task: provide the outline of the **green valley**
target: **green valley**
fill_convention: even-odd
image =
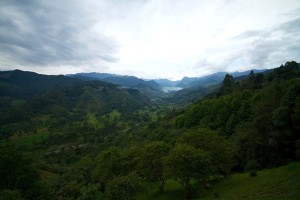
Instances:
[[[109,74],[102,74],[102,79],[44,75],[19,70],[0,72],[0,199],[40,199],[80,200],[105,199],[109,200],[154,199],[300,199],[300,164],[300,69],[299,64],[293,61],[274,69],[256,73],[252,70],[246,75],[235,77],[229,74],[224,74],[223,81],[212,79],[193,79],[193,87],[169,93],[165,92],[153,81],[118,76],[105,81]],[[194,86],[204,80],[211,84]]]

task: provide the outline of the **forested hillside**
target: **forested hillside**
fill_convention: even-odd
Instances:
[[[27,72],[16,72],[20,75],[15,79],[15,72],[13,72],[14,76],[5,81],[13,83],[16,87],[11,87],[4,85],[0,90],[2,94],[1,98],[0,117],[0,124],[1,138],[6,138],[15,134],[19,134],[34,133],[43,128],[52,129],[57,129],[67,131],[75,131],[83,129],[90,130],[88,129],[96,130],[108,121],[120,119],[127,122],[134,114],[131,113],[150,105],[150,100],[139,92],[139,90],[128,88],[122,88],[119,86],[104,82],[98,81],[81,81],[77,79],[66,77],[45,76]],[[20,89],[24,92],[21,94],[17,93]],[[29,82],[28,89],[26,82]],[[23,99],[24,96],[30,99]],[[11,74],[7,72],[2,74]]]
[[[152,102],[138,90],[119,86],[99,81],[83,81],[69,78],[75,83],[50,88],[34,96],[15,95],[13,86],[11,92],[1,89],[0,146],[0,199],[76,199],[80,200],[97,199],[200,199],[228,197],[233,194],[226,184],[236,189],[237,196],[246,199],[262,198],[269,195],[283,199],[296,199],[300,197],[299,176],[296,172],[300,155],[300,68],[297,62],[287,62],[286,64],[265,73],[251,73],[241,79],[235,79],[228,73],[219,87],[214,88],[203,98],[183,108],[176,103],[156,100]],[[273,182],[265,182],[259,194],[251,195],[241,194],[249,184],[256,185],[262,178],[272,178]],[[284,181],[290,188],[278,187],[278,192],[272,183]],[[277,167],[290,163],[289,167],[274,169],[265,172],[258,171]],[[274,173],[282,173],[279,178],[273,177]]]
[[[55,87],[62,86],[70,86],[81,82],[79,79],[68,77],[62,75],[56,76],[50,76],[38,74],[33,72],[29,72],[18,70],[12,71],[6,71],[0,72],[0,92],[1,98],[6,97],[13,97],[23,99],[27,99],[33,96],[39,95],[44,93],[50,89]]]
[[[300,134],[299,123],[300,96],[299,65],[294,62],[290,62],[268,74],[256,74],[250,73],[247,79],[235,82],[232,76],[228,75],[224,79],[223,84],[215,98],[207,98],[193,105],[184,113],[177,117],[175,123],[177,128],[181,128],[206,127],[216,131],[221,135],[233,141],[239,153],[237,158],[239,162],[239,166],[247,166],[247,164],[254,162],[260,167],[266,167],[295,159],[299,151]]]

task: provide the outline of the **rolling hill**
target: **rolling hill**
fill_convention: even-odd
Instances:
[[[27,99],[34,96],[39,95],[44,93],[50,89],[57,87],[62,87],[69,86],[83,82],[76,78],[67,77],[62,75],[45,75],[39,74],[32,72],[17,70],[13,71],[4,71],[0,72],[0,96],[2,97],[6,96],[9,97],[13,97],[21,99]]]

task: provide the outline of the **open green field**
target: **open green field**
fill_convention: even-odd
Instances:
[[[277,168],[259,171],[257,177],[250,177],[248,173],[235,174],[229,177],[207,189],[200,186],[197,187],[197,199],[202,200],[210,199],[231,200],[296,200],[300,200],[300,162],[295,162],[285,166]],[[160,193],[155,189],[150,189],[147,194],[138,196],[138,200],[148,200],[152,199],[159,200],[169,200],[184,199],[184,195],[182,187],[180,184],[173,180],[169,180],[166,184],[164,193]]]
[[[17,137],[12,138],[11,140],[15,145],[24,147],[28,147],[34,145],[35,143],[39,143],[48,137],[51,134],[47,131],[43,131],[33,134]]]

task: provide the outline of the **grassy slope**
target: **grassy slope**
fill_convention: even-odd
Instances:
[[[236,174],[229,177],[208,189],[203,188],[199,188],[198,199],[202,200],[206,199],[239,200],[241,199],[246,200],[283,200],[296,200],[300,199],[300,162],[295,162],[286,166],[259,171],[257,177],[251,177],[246,173]],[[157,190],[151,190],[148,194],[139,196],[138,199],[143,200],[155,199],[158,200],[170,200],[183,199],[183,191],[181,185],[174,181],[167,181],[165,189],[165,193],[161,194],[157,193]]]

